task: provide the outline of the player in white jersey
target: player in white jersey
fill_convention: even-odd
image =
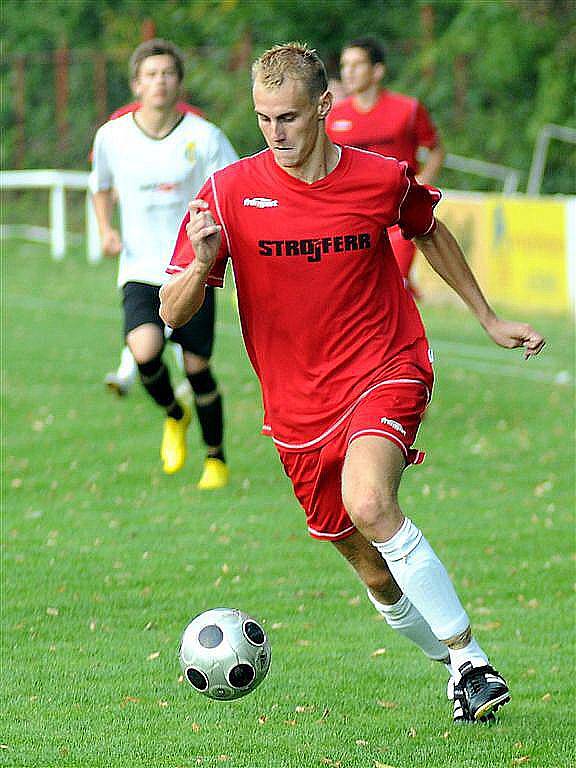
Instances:
[[[123,297],[125,339],[137,363],[141,380],[149,394],[166,413],[161,450],[164,471],[170,475],[181,469],[186,458],[186,433],[190,420],[190,409],[175,398],[168,370],[162,360],[165,327],[159,315],[159,287],[164,281],[180,222],[189,204],[208,175],[238,159],[235,151],[221,130],[199,116],[182,113],[176,108],[184,72],[182,55],[174,45],[164,40],[154,39],[141,44],[133,53],[130,64],[133,90],[141,105],[138,110],[104,124],[95,135],[91,187],[103,250],[106,255],[120,255],[118,281]],[[186,374],[194,394],[196,410],[206,448],[205,467],[197,487],[204,489],[220,488],[228,482],[228,469],[224,459],[222,400],[210,368],[214,326],[214,295],[208,293],[202,311],[189,324],[172,333],[172,339],[183,347]],[[112,225],[113,189],[118,199],[122,236]]]

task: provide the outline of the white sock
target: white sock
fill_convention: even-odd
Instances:
[[[453,673],[452,673],[457,683],[461,676],[459,670],[464,663],[469,662],[475,667],[488,665],[488,658],[475,639],[472,637],[471,641],[465,647],[456,650],[450,649],[450,656]]]
[[[445,568],[421,532],[410,519],[405,518],[399,531],[390,539],[384,542],[372,542],[385,560],[398,585],[422,616],[438,639],[448,639],[465,631],[469,625],[469,619],[456,593]]]
[[[380,603],[367,589],[368,597],[378,612],[383,616],[390,627],[414,643],[430,658],[437,661],[445,661],[449,656],[449,649],[435,637],[427,623],[404,594],[397,603],[390,605]],[[453,673],[450,664],[446,664],[451,675]]]
[[[179,370],[185,375],[184,359],[183,352],[181,345],[176,343],[172,343],[171,346],[172,351],[175,362]]]
[[[130,350],[128,346],[125,346],[122,351],[120,364],[117,370],[117,374],[118,378],[132,381],[136,378],[137,372],[137,366]]]

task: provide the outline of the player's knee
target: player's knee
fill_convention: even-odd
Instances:
[[[351,519],[358,529],[362,531],[373,529],[387,519],[394,516],[398,508],[397,498],[395,494],[383,492],[381,490],[373,488],[368,488],[344,500],[347,511]]]

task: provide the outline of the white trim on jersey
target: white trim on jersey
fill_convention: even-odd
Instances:
[[[431,395],[430,390],[424,382],[418,379],[404,378],[386,380],[374,384],[361,394],[357,398],[333,424],[329,427],[319,436],[309,441],[302,443],[288,443],[280,440],[273,436],[272,439],[275,444],[280,447],[289,450],[300,450],[305,448],[309,448],[321,442],[337,429],[353,411],[360,402],[377,389],[383,386],[394,384],[411,383],[419,384],[425,388],[427,397],[427,403],[429,403]]]

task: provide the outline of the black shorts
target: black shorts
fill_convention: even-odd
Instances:
[[[182,327],[173,330],[170,339],[181,345],[183,349],[201,357],[211,358],[214,337],[215,305],[214,287],[206,286],[204,304],[194,317]],[[152,323],[156,325],[164,332],[165,325],[159,314],[160,304],[159,287],[139,282],[128,282],[123,287],[124,335],[127,336],[129,332],[146,323]]]

